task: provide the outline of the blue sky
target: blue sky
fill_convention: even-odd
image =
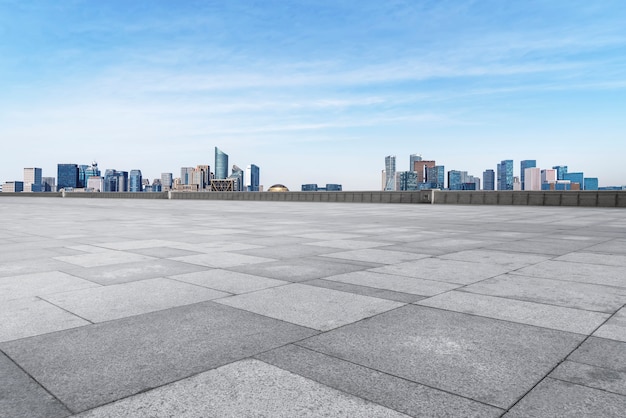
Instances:
[[[261,183],[267,187],[280,182],[295,190],[303,183],[342,183],[345,190],[379,190],[385,155],[397,155],[398,170],[408,170],[409,154],[417,153],[450,169],[463,170],[478,176],[504,159],[514,159],[517,176],[521,159],[536,159],[540,168],[562,165],[600,179],[600,185],[626,185],[626,8],[623,1],[371,1],[367,0],[235,1],[26,1],[0,0],[0,181],[21,180],[24,167],[43,167],[44,176],[56,176],[56,163],[88,164],[95,158],[102,169],[139,170],[150,179],[168,171],[180,176],[180,166],[214,165],[213,150],[216,145],[230,155],[230,163],[244,167],[251,163],[261,166]]]

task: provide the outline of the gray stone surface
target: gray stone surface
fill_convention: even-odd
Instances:
[[[219,366],[313,335],[315,331],[210,302],[196,304],[132,317],[0,344],[2,350],[74,412],[82,411]]]
[[[367,318],[380,313],[403,306],[402,303],[343,292],[324,288],[309,286],[297,283],[221,299],[216,302],[281,320],[315,329],[325,331]]]
[[[95,409],[79,416],[85,418],[112,417],[143,417],[150,416],[193,417],[330,417],[362,418],[379,417],[399,418],[405,415],[384,407],[344,393],[257,360],[243,360],[201,374],[118,402]]]
[[[329,386],[407,414],[411,416],[447,416],[453,414],[458,417],[496,417],[502,414],[503,410],[458,396],[349,362],[304,348],[290,345],[258,355],[256,358]]]
[[[564,281],[508,274],[489,279],[464,287],[464,291],[502,297],[574,308],[609,313],[613,313],[626,302],[626,289],[600,285]]]
[[[433,296],[459,287],[460,285],[435,281],[397,275],[381,273],[374,271],[359,271],[326,277],[325,280],[335,281],[352,284],[377,288],[399,292],[427,296]]]
[[[0,352],[0,416],[8,418],[62,418],[71,415],[70,411],[25,373],[15,364],[8,358]]]
[[[204,271],[171,276],[172,279],[194,284],[234,294],[238,294],[251,292],[271,287],[280,286],[291,283],[284,281],[278,280],[242,273],[219,269],[212,269]]]
[[[411,416],[496,416],[503,414],[554,416],[609,416],[624,409],[623,376],[626,371],[624,320],[626,210],[617,209],[556,207],[275,202],[220,200],[143,200],[131,193],[91,199],[0,196],[0,211],[12,221],[0,223],[0,358],[0,417],[60,417],[87,409],[96,416],[307,416],[381,416],[391,410]],[[399,200],[403,194],[377,193]],[[345,195],[364,199],[370,192]],[[238,308],[216,302],[231,300]],[[104,322],[92,323],[79,314]]]
[[[626,308],[622,308],[614,315],[594,333],[594,336],[599,337],[626,342]]]
[[[589,335],[608,318],[609,314],[582,310],[517,300],[508,298],[496,297],[465,292],[453,291],[416,302],[420,305],[477,315],[558,330],[579,333]]]
[[[623,417],[626,409],[626,397],[604,391],[548,378],[536,387],[504,416],[508,418],[534,418],[557,417],[561,418],[576,417],[593,417],[614,418]]]
[[[91,323],[84,319],[76,316],[45,301],[35,297],[30,298],[24,298],[0,303],[0,342],[13,340],[81,326]]]
[[[430,308],[413,306],[406,306],[401,308],[306,340],[298,344],[310,349],[357,364],[505,409],[509,407],[538,382],[584,338],[580,335],[494,320]]]
[[[227,296],[230,294],[165,278],[157,278],[96,288],[60,293],[42,297],[47,301],[72,313],[93,322],[102,322],[161,310],[174,307],[191,304]]]

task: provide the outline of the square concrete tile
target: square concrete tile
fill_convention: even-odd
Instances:
[[[626,281],[624,267],[602,265],[549,260],[541,263],[526,267],[512,272],[512,274],[519,274],[527,276],[539,277],[585,283],[607,285],[611,286],[626,287]]]
[[[404,303],[413,303],[426,297],[412,294],[399,292],[383,289],[334,281],[323,279],[314,279],[302,283],[307,285],[342,291],[345,292],[365,296],[369,296],[377,298],[391,300]]]
[[[169,260],[159,259],[153,261],[87,268],[66,265],[63,271],[102,285],[110,285],[173,275],[182,274],[207,270],[207,267]]]
[[[291,284],[286,286],[277,287],[222,299],[215,301],[223,304],[311,328],[324,331],[342,326],[404,305],[396,302],[300,284]]]
[[[79,416],[83,418],[122,416],[214,417],[360,417],[364,418],[377,417],[401,418],[407,416],[398,412],[331,388],[314,381],[257,360],[242,360],[154,390],[131,397],[96,409]]]
[[[291,244],[289,245],[280,245],[269,247],[260,248],[238,251],[239,254],[244,254],[252,256],[263,257],[274,259],[289,259],[294,258],[309,257],[321,254],[325,254],[338,251],[334,248],[328,248],[317,246],[313,246],[301,244]]]
[[[568,357],[568,359],[577,362],[615,370],[622,372],[626,372],[626,342],[622,342],[601,338],[591,337],[584,342],[577,350]]]
[[[337,252],[321,255],[325,257],[367,262],[382,264],[394,264],[406,261],[411,261],[429,257],[428,255],[417,254],[413,253],[396,251],[388,251],[380,249],[360,249],[351,251]]]
[[[607,242],[599,243],[593,246],[585,248],[585,252],[597,252],[615,255],[626,255],[626,240],[622,239],[615,239]]]
[[[65,273],[57,271],[51,271],[49,272],[28,274],[16,276],[4,277],[0,278],[0,301],[5,301],[34,296],[41,296],[54,293],[75,290],[100,287],[99,285]]]
[[[372,263],[360,263],[342,262],[323,259],[319,257],[309,258],[290,260],[282,260],[273,262],[228,268],[229,270],[267,277],[275,279],[293,282],[298,282],[321,278],[343,273],[368,269],[377,265]]]
[[[499,251],[488,250],[484,249],[482,250],[470,250],[453,253],[440,256],[440,258],[480,263],[494,264],[508,268],[512,270],[539,263],[547,260],[552,257],[534,254]]]
[[[177,248],[167,247],[156,247],[135,249],[127,250],[129,252],[156,258],[171,258],[191,255],[195,255],[202,254],[202,252],[185,250]]]
[[[478,417],[498,417],[504,412],[503,410],[399,378],[294,345],[289,345],[256,356],[266,362],[331,387],[415,417],[432,416]]]
[[[315,331],[211,302],[205,302],[104,323],[4,343],[0,343],[0,348],[74,412],[79,412],[214,368],[313,335]]]
[[[505,409],[511,406],[580,343],[584,336],[430,308],[409,305],[308,339],[296,344],[316,351],[389,374]]]
[[[552,378],[561,380],[618,394],[626,396],[626,372],[622,372],[615,370],[594,366],[579,363],[571,361],[565,361],[558,366],[550,375]]]
[[[43,300],[34,298],[25,298],[9,301],[3,301],[0,305],[0,342],[13,340],[81,326],[90,324],[89,322],[63,310]]]
[[[357,271],[328,277],[324,280],[336,281],[358,285],[389,290],[399,292],[419,295],[424,296],[433,296],[459,287],[460,285],[416,278],[389,274],[380,273],[372,271]]]
[[[297,235],[296,236],[303,238],[315,240],[319,240],[326,241],[331,240],[354,239],[358,239],[364,236],[360,234],[347,233],[333,232],[315,232],[313,233],[308,233]]]
[[[626,289],[592,284],[555,280],[517,275],[507,274],[463,287],[463,290],[469,292],[515,299],[599,312],[613,313],[626,302]]]
[[[597,264],[601,265],[614,266],[626,267],[626,255],[619,254],[619,255],[608,254],[589,252],[573,252],[575,253],[570,253],[557,258],[554,260],[560,261],[564,261],[580,263]]]
[[[369,241],[351,239],[333,240],[310,242],[304,244],[314,246],[327,247],[339,249],[352,250],[372,248],[383,247],[391,244],[388,242],[383,242]]]
[[[94,267],[128,263],[154,260],[154,258],[131,253],[110,250],[110,251],[77,255],[54,257],[55,260],[61,261],[83,267]]]
[[[147,240],[135,240],[115,242],[101,243],[97,244],[97,246],[114,250],[131,250],[151,248],[165,247],[170,245],[174,242],[171,241],[155,239],[151,239]]]
[[[109,286],[104,286],[97,288],[60,293],[42,297],[47,301],[68,311],[93,322],[101,322],[196,303],[227,296],[230,294],[165,278],[156,278]]]
[[[443,309],[498,319],[531,325],[564,331],[589,335],[610,316],[609,314],[536,303],[458,291],[453,291],[416,302],[419,305]]]
[[[0,353],[0,416],[10,418],[62,418],[71,415],[70,411],[25,373],[8,358],[2,353]]]
[[[593,334],[595,336],[619,341],[626,342],[626,308],[622,308],[614,315]]]
[[[11,261],[0,263],[0,277],[14,276],[54,271],[58,271],[67,266],[69,264],[53,259],[39,259],[35,262],[31,259],[27,260]]]
[[[374,272],[406,276],[450,283],[465,284],[470,284],[506,273],[509,269],[503,266],[454,260],[446,260],[438,258],[425,258],[420,260],[403,263],[371,269],[370,271]]]
[[[224,252],[220,251],[214,251],[216,252],[198,255],[193,255],[173,258],[173,260],[181,262],[215,268],[225,268],[251,264],[254,264],[270,262],[276,260],[269,258],[257,257],[248,255]]]
[[[523,418],[566,417],[621,417],[626,409],[626,397],[579,385],[548,378],[536,387],[506,414],[505,418],[512,418],[516,417]]]
[[[239,294],[251,292],[267,288],[289,284],[290,282],[273,279],[220,269],[205,270],[207,271],[170,276],[173,279],[193,284],[234,294]]]

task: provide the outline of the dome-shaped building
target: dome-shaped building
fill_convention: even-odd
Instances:
[[[269,187],[270,188],[266,191],[271,192],[288,192],[289,190],[287,187],[281,184],[276,184]]]

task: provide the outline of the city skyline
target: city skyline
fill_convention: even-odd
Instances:
[[[5,42],[0,42],[0,79],[4,81],[0,101],[0,136],[2,140],[0,182],[20,180],[24,167],[41,167],[45,176],[55,175],[57,163],[85,163],[96,159],[102,168],[141,169],[143,176],[152,179],[187,166],[211,163],[215,145],[239,162],[253,162],[263,168],[263,186],[281,183],[294,190],[307,183],[342,183],[344,190],[378,190],[384,155],[408,156],[398,160],[398,171],[408,170],[409,155],[417,153],[436,160],[450,170],[465,170],[477,177],[506,159],[514,159],[516,173],[521,160],[534,159],[540,167],[566,165],[599,178],[600,186],[626,185],[626,170],[620,160],[626,151],[624,110],[626,106],[626,11],[618,0],[596,4],[580,1],[505,3],[493,1],[391,2],[366,1],[326,2],[201,2],[60,2],[34,1],[30,2],[0,1],[0,24]]]

